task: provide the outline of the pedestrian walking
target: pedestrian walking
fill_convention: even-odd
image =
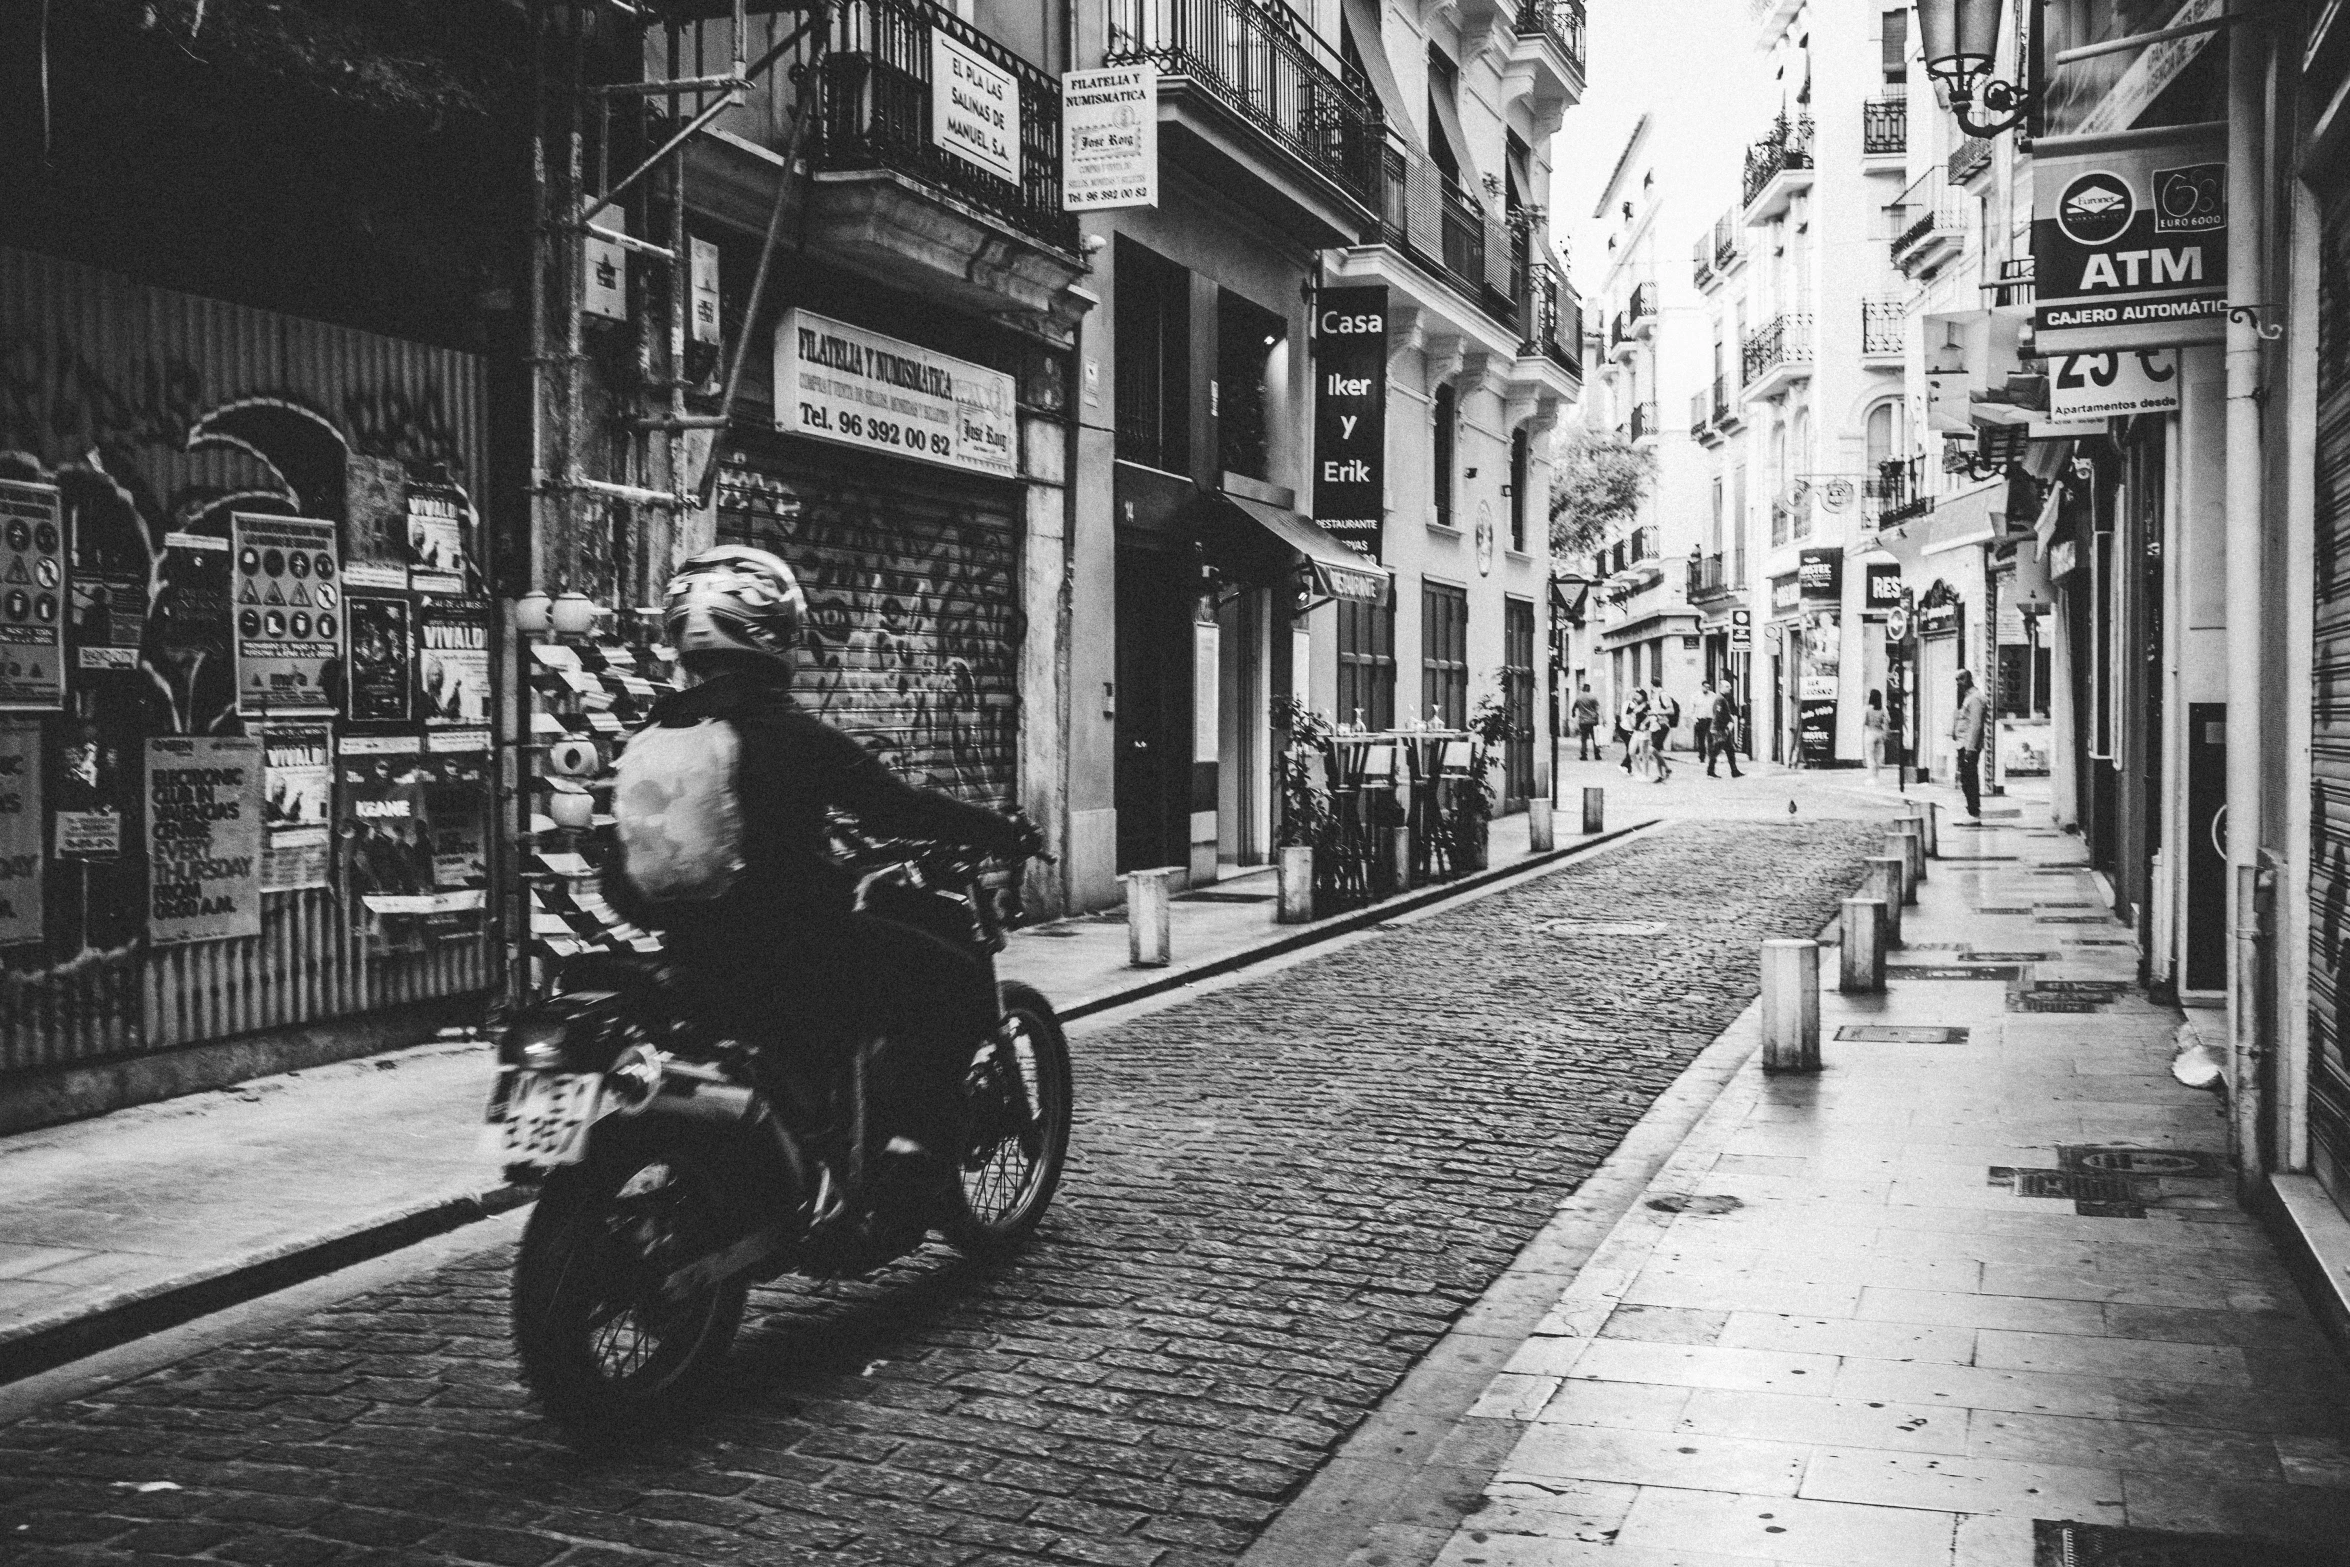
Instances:
[[[1881,770],[1885,759],[1887,740],[1887,716],[1881,688],[1870,688],[1863,716],[1864,744],[1871,786],[1879,784]]]
[[[1636,761],[1648,748],[1648,696],[1645,688],[1634,686],[1619,712],[1618,729],[1625,742],[1625,752],[1621,765],[1626,774],[1634,774]]]
[[[1714,688],[1711,682],[1702,684],[1692,723],[1694,751],[1701,758],[1710,758],[1709,742],[1711,731]]]
[[[1572,704],[1571,714],[1579,745],[1578,760],[1602,760],[1603,750],[1595,735],[1600,717],[1600,705],[1586,681],[1580,687],[1579,693]]]
[[[1951,729],[1957,752],[1957,768],[1969,818],[1981,819],[1979,763],[1988,721],[1987,703],[1968,670],[1960,669],[1957,675],[1959,706]]]
[[[1669,779],[1671,771],[1667,756],[1671,732],[1680,722],[1680,707],[1659,682],[1649,702],[1649,726],[1651,759],[1653,770],[1652,781],[1661,784]]]
[[[1737,758],[1737,703],[1726,685],[1713,695],[1709,729],[1710,743],[1713,749],[1706,752],[1707,775],[1715,778],[1716,752],[1729,763],[1729,776],[1734,779],[1742,777]]]

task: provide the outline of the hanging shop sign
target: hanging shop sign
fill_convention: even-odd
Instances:
[[[232,514],[232,545],[235,555],[235,651],[239,713],[256,716],[332,709],[327,670],[341,658],[343,618],[335,522],[241,512]]]
[[[1012,73],[940,27],[931,31],[932,139],[939,148],[1015,185],[1020,182],[1020,106],[1018,82]]]
[[[37,723],[0,724],[0,946],[41,941],[43,937],[44,881],[41,729]]]
[[[700,345],[719,345],[722,341],[722,323],[720,297],[720,251],[715,241],[696,237],[689,240],[691,301],[690,341]]]
[[[999,477],[1017,477],[1014,380],[1011,375],[804,310],[785,311],[776,329],[774,364],[777,429],[787,433]]]
[[[333,745],[328,724],[272,725],[262,733],[264,835],[261,878],[263,892],[282,892],[328,885],[331,785]]]
[[[2174,410],[2180,407],[2179,355],[2176,349],[2063,353],[2050,359],[2051,421],[2078,421]]]
[[[1770,579],[1770,604],[1774,614],[1791,613],[1797,609],[1803,596],[1800,588],[1799,573],[1786,573]]]
[[[1837,603],[1841,601],[1843,589],[1843,556],[1841,548],[1806,548],[1800,552],[1797,576],[1801,599],[1805,601]]]
[[[1383,285],[1322,289],[1317,297],[1315,321],[1315,447],[1314,520],[1326,531],[1376,561],[1382,558],[1387,370],[1388,290]]]
[[[262,910],[263,767],[260,740],[242,736],[177,735],[152,737],[147,741],[146,800],[150,943],[160,945],[259,935]]]
[[[1901,600],[1902,581],[1900,565],[1893,562],[1871,562],[1866,564],[1864,614],[1882,615],[1898,607]]]
[[[2036,282],[2035,343],[2043,354],[2166,347],[2219,341],[2223,335],[2228,281],[2225,126],[2206,124],[2087,137],[2043,138],[2035,145],[2033,249]]]
[[[580,300],[586,316],[613,321],[627,320],[627,263],[625,247],[607,235],[626,233],[625,209],[611,205],[595,215],[582,238],[584,250],[584,289]]]
[[[367,724],[407,724],[411,719],[416,681],[412,626],[412,604],[407,596],[353,590],[345,600],[348,637],[347,715],[352,722]]]
[[[1062,190],[1064,211],[1104,210],[1158,205],[1157,106],[1159,74],[1155,65],[1144,63],[1065,73],[1061,85],[1063,140]]]
[[[0,710],[53,711],[63,707],[65,687],[65,611],[68,600],[64,577],[64,541],[58,488],[51,485],[0,480]]]
[[[422,599],[418,612],[419,671],[428,748],[434,751],[479,751],[489,749],[490,606],[475,601]]]

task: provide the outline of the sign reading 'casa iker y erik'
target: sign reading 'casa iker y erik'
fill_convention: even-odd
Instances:
[[[1383,285],[1323,289],[1318,296],[1315,320],[1315,449],[1314,518],[1328,532],[1376,561],[1382,557],[1388,292]]]
[[[2198,125],[2088,137],[2044,138],[2035,146],[2035,343],[2042,352],[2152,348],[2215,342],[2223,337],[2227,294],[2227,212],[2224,126]]]

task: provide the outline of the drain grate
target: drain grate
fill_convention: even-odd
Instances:
[[[2266,1539],[2171,1532],[2086,1523],[2035,1519],[2033,1567],[2350,1567],[2350,1555],[2333,1547],[2304,1547]]]
[[[1970,1029],[1963,1027],[1897,1025],[1845,1025],[1839,1028],[1835,1038],[1839,1041],[1914,1044],[1962,1044],[1970,1041]]]
[[[1174,901],[1221,903],[1258,903],[1274,900],[1276,894],[1204,891],[1179,895]]]
[[[2065,945],[2072,946],[2099,947],[2135,947],[2135,940],[2128,938],[2068,937],[2059,938]]]
[[[2033,988],[2037,992],[2051,994],[2074,994],[2112,998],[2117,997],[2131,987],[2127,981],[2108,979],[2050,979],[2036,982]]]
[[[2140,1200],[2141,1194],[2135,1181],[2127,1175],[2097,1174],[2061,1170],[2019,1169],[2014,1172],[2013,1187],[2018,1197],[2117,1203],[2130,1203]]]
[[[2045,951],[1994,951],[1970,950],[1967,955],[1967,961],[1991,963],[2035,963],[2051,961],[2054,955]]]
[[[2012,855],[1980,854],[1948,855],[1938,857],[1944,863],[1960,865],[1994,863],[2008,863],[2017,861],[2020,856]]]
[[[2057,914],[2057,915],[2036,915],[2037,922],[2047,924],[2108,924],[2115,923],[2110,915],[2102,914]]]
[[[2058,1148],[2059,1166],[2066,1170],[2092,1173],[2185,1178],[2216,1178],[2223,1173],[2219,1156],[2202,1151],[2068,1145]]]
[[[2024,916],[2030,915],[2032,911],[2028,906],[1978,906],[1973,912],[1979,915]]]
[[[2099,904],[2089,901],[2073,900],[2069,901],[2041,900],[2035,903],[2035,909],[2072,910],[2101,908]]]
[[[2099,1011],[2103,1003],[2100,999],[2086,996],[2051,995],[2023,992],[2009,997],[2009,1010],[2024,1013],[2057,1014],[2093,1014]]]
[[[2013,964],[1889,965],[1886,969],[1887,978],[1914,980],[1951,980],[1968,981],[2011,980],[2019,977],[2020,968]]]

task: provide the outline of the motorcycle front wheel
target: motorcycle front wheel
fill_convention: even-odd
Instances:
[[[1073,1076],[1066,1038],[1049,1002],[1031,986],[1007,981],[1000,986],[1003,1019],[974,1054],[964,1082],[962,1152],[942,1231],[950,1244],[968,1256],[993,1259],[1017,1249],[1040,1223],[1061,1177],[1067,1156],[1073,1115]]]
[[[679,1140],[628,1138],[596,1149],[587,1162],[551,1173],[523,1234],[512,1290],[513,1331],[524,1378],[548,1412],[574,1426],[623,1426],[676,1413],[706,1391],[729,1349],[743,1315],[747,1288],[739,1283],[715,1285],[673,1302],[660,1298],[659,1283],[669,1272],[729,1239],[718,1188],[709,1165]]]

